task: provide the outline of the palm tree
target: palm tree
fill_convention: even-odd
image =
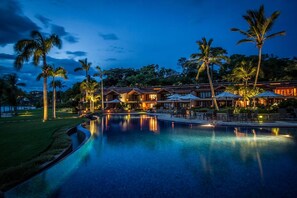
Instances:
[[[88,81],[83,81],[80,86],[80,89],[84,92],[88,93],[88,97],[85,99],[90,100],[90,112],[94,113],[94,102],[98,101],[97,100],[97,97],[94,95],[97,90],[98,90],[98,85],[99,85],[96,81],[86,82]]]
[[[245,108],[246,106],[246,102],[248,98],[247,96],[248,82],[250,80],[254,77],[257,71],[256,67],[253,67],[252,62],[242,61],[232,70],[232,72],[230,76],[230,80],[236,82],[243,82],[244,86],[243,95],[244,103]]]
[[[210,72],[210,65],[213,64],[221,66],[223,60],[228,60],[228,58],[223,54],[225,53],[218,53],[221,51],[213,50],[217,48],[212,48],[211,45],[214,39],[210,39],[208,42],[204,36],[201,41],[197,41],[200,51],[200,53],[196,54],[192,54],[191,57],[192,58],[194,62],[198,63],[198,69],[196,77],[196,80],[200,79],[199,78],[200,73],[201,73],[206,70],[210,86],[211,91],[211,95],[215,109],[218,111],[219,110],[215,96],[215,94],[211,77]]]
[[[61,89],[65,87],[66,87],[64,83],[65,82],[63,82],[60,80],[55,80],[55,87],[59,89],[59,91],[57,91],[57,99],[56,100],[60,102],[61,102]],[[51,85],[52,87],[53,83],[52,81],[50,85]]]
[[[63,67],[59,67],[57,68],[51,67],[49,71],[49,76],[53,77],[52,78],[51,86],[53,89],[53,97],[52,102],[53,102],[52,106],[53,116],[54,120],[56,117],[56,87],[57,87],[55,79],[57,77],[61,77],[65,79],[69,79],[68,78],[66,74],[67,72]]]
[[[90,77],[88,73],[92,63],[89,62],[88,64],[87,58],[83,60],[79,60],[79,61],[81,65],[81,67],[78,67],[74,69],[75,72],[83,70],[85,70],[86,74],[86,80],[89,81],[90,81]]]
[[[36,31],[32,31],[31,34],[31,39],[24,39],[19,41],[15,44],[14,49],[16,51],[17,55],[14,65],[18,70],[21,69],[24,63],[29,61],[30,57],[33,57],[33,61],[34,65],[38,65],[40,61],[41,58],[43,62],[42,72],[44,73],[43,88],[43,98],[44,112],[43,119],[44,121],[48,120],[48,110],[47,87],[47,79],[48,73],[47,75],[48,70],[46,58],[46,56],[54,46],[58,47],[60,49],[62,45],[62,41],[61,40],[57,35],[53,34],[48,37],[44,37],[40,32]]]
[[[90,80],[90,75],[88,73],[92,63],[87,61],[87,57],[86,59],[79,60],[79,62],[81,65],[81,67],[78,67],[74,69],[75,72],[85,70],[86,74],[86,81],[89,82]],[[88,94],[89,93],[85,92],[85,97],[87,101],[88,95]]]
[[[237,28],[232,28],[231,31],[235,31],[240,33],[244,35],[246,38],[238,41],[237,44],[240,44],[246,42],[250,42],[255,43],[257,48],[258,48],[258,61],[257,70],[255,78],[254,87],[255,88],[257,84],[259,73],[261,65],[262,52],[262,48],[266,40],[277,36],[285,35],[285,31],[281,31],[276,33],[274,33],[267,35],[271,30],[273,26],[274,23],[280,14],[280,12],[278,11],[273,12],[271,16],[270,17],[266,17],[264,11],[264,7],[262,4],[259,9],[260,10],[248,10],[246,15],[243,16],[243,17],[249,25],[249,29],[247,31],[241,30]]]
[[[101,103],[102,101],[101,105],[101,109],[104,110],[104,102],[103,98],[104,100],[104,95],[103,90],[104,92],[103,85],[103,77],[104,73],[100,66],[96,66],[96,68],[98,71],[99,72],[93,75],[96,76],[100,76],[101,82]]]
[[[0,80],[0,117],[1,119],[2,111],[2,103],[4,99],[4,97],[6,90],[5,88],[7,87],[6,82],[4,79],[4,78],[1,77]]]
[[[13,105],[14,110],[14,114],[17,115],[17,99],[19,95],[20,91],[21,90],[17,87],[20,86],[25,86],[25,83],[18,83],[18,79],[19,80],[16,74],[9,74],[5,76],[5,80],[7,84],[6,86],[6,90],[8,102],[12,107]]]

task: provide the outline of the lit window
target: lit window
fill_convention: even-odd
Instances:
[[[157,96],[156,94],[149,94],[149,99],[152,100],[156,100]]]

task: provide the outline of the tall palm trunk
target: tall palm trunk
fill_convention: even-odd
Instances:
[[[259,73],[261,64],[262,52],[262,46],[259,46],[258,49],[258,63],[257,70],[255,78],[255,80],[253,88],[255,89],[257,84]]]
[[[248,106],[247,105],[246,94],[247,96],[247,81],[245,81],[244,84],[245,85],[244,90],[244,98],[243,96],[244,102],[244,107]]]
[[[53,102],[52,106],[53,110],[52,108],[53,113],[53,117],[55,120],[56,116],[56,91],[55,84],[53,81]]]
[[[14,107],[14,115],[17,116],[18,115],[17,106],[18,105],[14,105],[13,109]]]
[[[103,86],[103,79],[101,74],[101,94],[102,108],[101,106],[102,110],[104,110],[104,99]]]
[[[47,91],[47,71],[46,70],[42,72],[45,72],[43,83],[43,96],[44,112],[44,116],[43,121],[47,121],[48,119],[48,106]],[[45,69],[47,65],[46,60],[46,54],[43,55],[43,61],[44,67]]]
[[[44,106],[43,104],[44,108],[44,116],[43,120],[46,121],[48,120],[48,108],[47,93],[47,77],[44,77],[43,84],[43,100]]]
[[[2,102],[0,98],[0,119],[2,116]]]
[[[90,97],[90,112],[93,113],[94,113],[94,107],[93,94],[91,94]]]
[[[210,86],[211,91],[211,95],[214,106],[217,111],[219,110],[217,102],[215,96],[215,94],[212,81],[209,69],[209,65],[207,64],[206,66],[207,70],[207,74]]]

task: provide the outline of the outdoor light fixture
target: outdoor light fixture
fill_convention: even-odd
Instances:
[[[211,123],[202,125],[200,126],[204,127],[216,127],[212,124]]]
[[[260,115],[258,117],[259,122],[263,122],[263,117],[264,116]]]

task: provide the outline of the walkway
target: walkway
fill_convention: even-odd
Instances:
[[[235,121],[229,122],[217,120],[213,121],[209,120],[203,120],[195,118],[193,119],[178,117],[171,117],[171,115],[170,114],[152,113],[148,113],[148,115],[154,115],[158,116],[158,119],[163,120],[169,121],[186,123],[197,124],[213,124],[216,126],[243,126],[266,127],[297,127],[297,122],[291,121],[283,121],[265,122],[260,122],[248,121],[250,122]]]

